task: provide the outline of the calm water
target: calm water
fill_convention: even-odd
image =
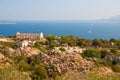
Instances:
[[[99,38],[106,39],[115,38],[120,39],[120,23],[103,23],[87,22],[16,22],[16,24],[0,24],[0,34],[1,34],[6,37],[6,36],[10,35],[14,35],[17,33],[15,32],[31,33],[38,33],[43,32],[45,36],[46,35],[50,34],[57,35],[73,35],[79,37],[87,38],[90,39]]]

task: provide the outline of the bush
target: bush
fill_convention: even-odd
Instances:
[[[40,43],[39,42],[35,42],[34,47],[35,48],[40,49]]]
[[[116,48],[112,48],[111,50],[110,48],[110,52],[115,53],[117,53],[117,49]]]
[[[26,62],[24,60],[20,60],[18,64],[18,66],[21,72],[22,71],[27,71],[31,70],[32,66],[30,65]]]
[[[60,48],[59,49],[59,50],[64,51],[66,51],[66,49],[62,47]]]
[[[82,55],[84,57],[91,57],[100,58],[101,56],[100,52],[98,50],[94,49],[87,49],[87,51],[86,49]]]
[[[46,39],[50,42],[56,39],[56,36],[54,35],[49,35],[51,36],[46,36]]]
[[[101,53],[101,58],[105,58],[106,55],[109,54],[108,50],[102,50]]]
[[[36,70],[36,74],[40,76],[42,80],[43,79],[47,79],[48,77],[48,76],[47,72],[45,68],[41,66],[39,66]]]
[[[113,65],[112,70],[115,72],[120,72],[120,66],[118,65]]]
[[[49,46],[50,49],[54,49],[55,46],[56,48],[56,44],[55,43],[51,43]]]
[[[92,46],[97,46],[102,47],[103,46],[102,42],[98,39],[94,39],[92,43]]]

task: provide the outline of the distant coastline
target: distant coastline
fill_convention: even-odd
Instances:
[[[16,22],[0,22],[0,24],[16,24]]]

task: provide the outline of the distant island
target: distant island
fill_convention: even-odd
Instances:
[[[0,24],[16,24],[16,22],[0,22]]]

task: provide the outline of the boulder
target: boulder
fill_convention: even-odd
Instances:
[[[105,74],[111,74],[113,72],[110,68],[106,67],[100,67],[99,69],[100,73]]]

